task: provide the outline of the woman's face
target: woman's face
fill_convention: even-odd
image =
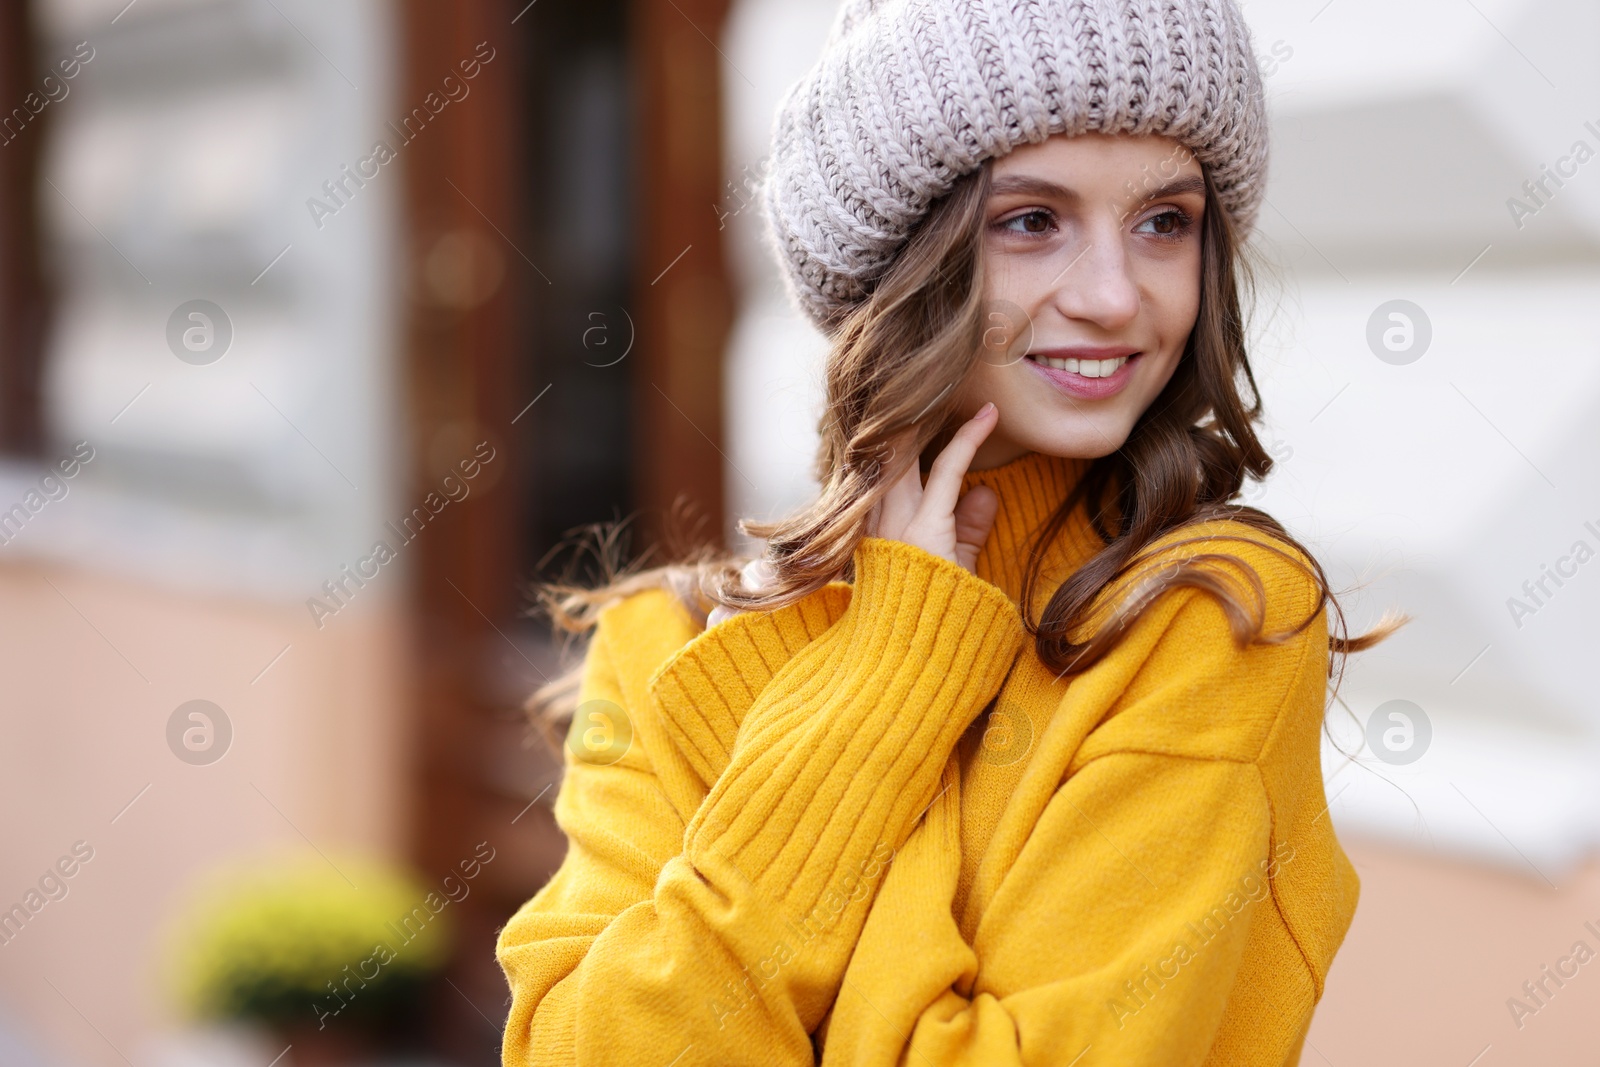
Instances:
[[[1138,417],[1158,396],[1176,368],[1197,315],[1200,289],[1202,215],[1207,205],[1201,166],[1190,150],[1165,137],[1087,134],[1024,145],[994,163],[985,219],[986,295],[984,348],[980,362],[964,385],[959,414],[969,417],[990,400],[999,408],[999,423],[978,451],[973,469],[994,467],[1031,451],[1066,457],[1097,458],[1121,447]]]

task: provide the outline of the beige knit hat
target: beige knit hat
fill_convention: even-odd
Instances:
[[[763,193],[769,223],[794,296],[812,320],[825,329],[865,295],[934,201],[985,160],[1054,134],[1094,132],[1165,135],[1188,147],[1210,170],[1219,195],[1242,236],[1252,229],[1264,190],[1267,155],[1267,125],[1261,82],[1246,23],[1233,0],[845,0],[818,64],[786,93],[780,105]]]

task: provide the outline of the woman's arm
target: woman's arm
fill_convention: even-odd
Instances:
[[[1128,635],[1123,659],[1074,681],[1058,717],[1110,715],[1083,743],[997,887],[984,902],[969,944],[947,906],[919,905],[907,884],[954,885],[947,863],[922,838],[940,836],[933,815],[900,856],[883,892],[912,905],[903,913],[872,916],[847,975],[849,989],[827,1028],[823,1062],[872,1067],[978,1065],[1281,1063],[1304,1033],[1327,959],[1342,935],[1357,888],[1330,856],[1317,747],[1327,661],[1324,625],[1282,644],[1235,650],[1220,611],[1206,594],[1190,590]],[[1217,1047],[1242,1031],[1223,1017],[1259,1011],[1248,1050]]]
[[[744,715],[725,765],[693,749],[696,735],[713,742],[723,709],[703,708],[681,690],[628,694],[607,662],[629,655],[637,634],[616,641],[602,623],[584,697],[603,694],[635,718],[659,715],[679,750],[655,755],[713,769],[718,776],[684,828],[644,749],[607,768],[570,760],[556,815],[570,842],[568,856],[552,882],[517,913],[499,938],[498,954],[514,992],[503,1055],[507,1063],[645,1063],[683,1055],[683,1063],[813,1063],[810,1035],[833,1005],[883,871],[939,788],[957,739],[999,688],[1026,636],[1016,608],[1001,590],[971,574],[972,560],[994,517],[993,493],[960,494],[961,478],[996,419],[992,404],[956,433],[933,464],[925,487],[911,458],[879,510],[855,556],[855,581],[849,605],[836,624],[802,646],[761,688]],[[739,689],[766,664],[752,662],[709,685]]]
[[[760,693],[745,716],[728,763],[686,828],[666,799],[643,752],[604,768],[571,760],[556,812],[571,844],[560,872],[506,925],[497,948],[514,993],[504,1053],[507,1064],[560,1063],[682,1063],[812,1063],[811,1033],[831,1006],[883,871],[935,794],[958,737],[997,691],[1025,637],[1018,614],[1003,592],[955,564],[905,543],[872,538],[858,549],[852,602],[836,624],[797,652]],[[607,634],[598,634],[585,699],[623,697],[604,658],[624,654]]]
[[[1258,911],[1273,908],[1266,874],[1271,863],[1270,815],[1258,774],[1251,765],[1126,753],[1092,762],[1060,788],[969,946],[950,921],[918,952],[888,950],[889,937],[862,948],[848,976],[854,988],[895,991],[891,999],[877,998],[871,1007],[830,1025],[823,1062],[871,1067],[915,1062],[929,1067],[1031,1065],[1159,1064],[1163,1067],[1199,1066],[1209,1054]]]

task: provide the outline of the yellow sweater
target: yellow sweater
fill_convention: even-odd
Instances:
[[[739,615],[702,633],[669,592],[638,593],[604,612],[585,659],[582,700],[611,702],[629,747],[615,762],[569,755],[554,813],[570,844],[563,866],[502,930],[496,951],[513,993],[503,1052],[506,1065],[1006,1065],[1293,1065],[1357,900],[1358,879],[1331,831],[1318,758],[1329,650],[1325,616],[1285,643],[1238,649],[1215,599],[1196,589],[1166,593],[1102,662],[1066,683],[1040,664],[1018,613],[1025,539],[1081,475],[1084,463],[1034,454],[965,480],[997,489],[1002,510],[973,574],[908,544],[868,538],[857,551],[855,584],[836,583],[783,610]],[[1162,547],[1173,559],[1208,549],[1238,555],[1257,570],[1267,590],[1269,632],[1297,624],[1315,604],[1314,585],[1246,526],[1218,522],[1213,546]],[[1100,544],[1079,514],[1052,546],[1038,604]],[[585,714],[573,733],[609,726]]]

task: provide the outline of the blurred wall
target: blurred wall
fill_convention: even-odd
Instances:
[[[0,805],[10,813],[0,865],[0,905],[15,904],[80,840],[94,858],[0,947],[2,1012],[63,1064],[144,1064],[172,1016],[155,970],[163,935],[193,874],[223,857],[280,845],[335,854],[346,847],[392,853],[402,842],[404,551],[361,588],[342,577],[398,512],[393,247],[400,179],[392,162],[362,184],[349,178],[391,119],[396,45],[390,6],[364,0],[329,6],[294,0],[50,0],[37,6],[46,69],[73,58],[78,66],[41,124],[16,136],[46,138],[39,202],[58,296],[45,368],[45,457],[1,466],[0,623],[0,671],[9,683],[0,711],[8,768],[0,783]],[[318,620],[307,604],[313,597],[339,610]]]
[[[1600,843],[1600,782],[1591,773],[1600,721],[1585,656],[1595,636],[1600,583],[1587,583],[1569,553],[1580,538],[1600,550],[1600,537],[1584,527],[1600,517],[1600,482],[1592,463],[1600,444],[1600,345],[1591,318],[1600,287],[1600,179],[1572,161],[1575,142],[1600,152],[1600,71],[1584,41],[1600,35],[1600,7],[1557,0],[1460,7],[1426,0],[1402,7],[1340,0],[1315,19],[1313,4],[1251,4],[1258,47],[1279,46],[1266,82],[1273,102],[1274,160],[1261,244],[1280,269],[1266,291],[1256,356],[1271,416],[1269,436],[1284,462],[1258,502],[1317,543],[1342,583],[1368,582],[1350,602],[1359,621],[1394,603],[1418,616],[1415,624],[1358,662],[1343,693],[1361,723],[1389,700],[1408,700],[1432,739],[1397,760],[1369,760],[1371,773],[1340,773],[1334,812],[1341,825],[1484,858],[1537,879],[1568,869]],[[1558,164],[1577,175],[1531,196],[1522,184]],[[1545,579],[1542,568],[1559,565],[1567,578]],[[1330,750],[1330,777],[1347,764]],[[1359,748],[1362,730],[1340,735]],[[1517,207],[1543,202],[1535,218]]]
[[[775,519],[803,505],[815,494],[812,472],[822,411],[824,339],[789,303],[777,264],[765,238],[765,216],[753,189],[764,172],[775,113],[783,93],[815,63],[837,6],[833,0],[742,0],[731,7],[722,42],[732,67],[745,76],[724,76],[725,178],[722,197],[714,207],[723,226],[739,300],[725,362],[727,400],[723,424],[730,459],[726,471],[730,544],[740,544],[733,524],[739,518]]]
[[[1395,639],[1356,659],[1332,714],[1324,764],[1332,815],[1363,877],[1363,901],[1308,1044],[1331,1062],[1411,1063],[1426,1056],[1489,1064],[1588,1063],[1600,984],[1545,976],[1547,967],[1570,971],[1577,942],[1600,948],[1590,925],[1600,914],[1600,778],[1600,709],[1588,670],[1600,615],[1600,588],[1577,562],[1599,551],[1600,346],[1591,315],[1600,294],[1600,177],[1578,162],[1600,152],[1600,73],[1589,45],[1600,32],[1600,8],[1572,0],[1383,4],[1366,0],[1248,5],[1273,107],[1274,162],[1261,243],[1278,270],[1265,295],[1257,355],[1280,470],[1255,499],[1318,547],[1336,582],[1360,588],[1345,600],[1357,627],[1394,604],[1416,617]]]

